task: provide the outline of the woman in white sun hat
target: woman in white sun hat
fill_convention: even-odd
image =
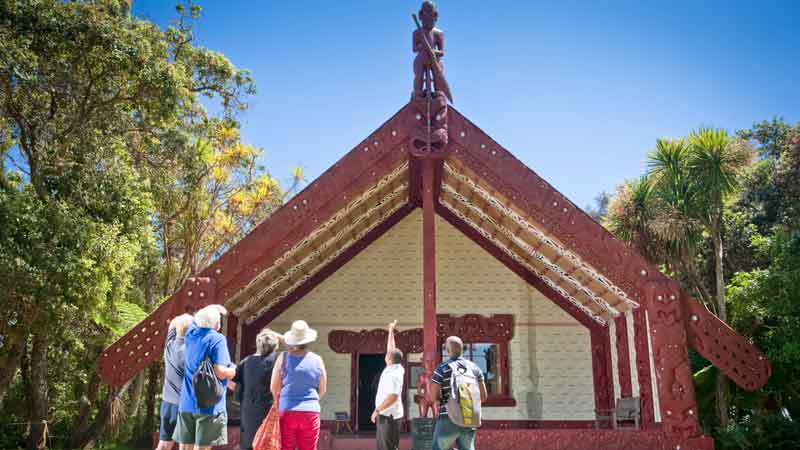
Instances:
[[[316,450],[320,431],[320,400],[326,393],[327,376],[322,357],[308,350],[308,346],[317,339],[317,333],[303,319],[293,322],[290,330],[282,336],[289,350],[279,356],[274,367],[280,370],[272,370],[271,389],[274,397],[279,397],[281,440],[282,450]]]

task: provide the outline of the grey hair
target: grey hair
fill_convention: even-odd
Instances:
[[[172,319],[169,325],[169,329],[175,328],[178,337],[184,337],[187,329],[191,325],[193,318],[190,314],[183,314]]]
[[[203,328],[209,328],[215,330],[219,330],[221,323],[221,313],[218,305],[210,305],[198,310],[194,317],[194,320],[198,327]]]
[[[462,355],[463,351],[463,341],[459,337],[455,336],[451,336],[446,339],[446,348],[450,356],[454,357],[458,357]]]
[[[394,348],[389,352],[389,356],[392,363],[395,364],[401,364],[403,361],[403,353],[400,349],[396,348]]]
[[[256,352],[258,355],[265,356],[270,354],[275,351],[279,343],[277,333],[268,328],[263,328],[256,337]]]

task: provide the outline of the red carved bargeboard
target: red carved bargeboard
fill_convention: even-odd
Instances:
[[[203,277],[191,277],[185,282],[181,289],[146,318],[104,351],[99,360],[98,369],[105,382],[114,386],[120,386],[131,380],[134,376],[162,354],[169,322],[175,317],[186,312],[193,312],[215,301],[215,284],[213,278]]]

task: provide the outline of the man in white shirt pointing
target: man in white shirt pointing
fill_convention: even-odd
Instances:
[[[377,430],[376,437],[378,450],[399,450],[400,420],[403,416],[404,411],[401,397],[402,393],[405,371],[402,365],[403,353],[395,345],[394,331],[397,322],[395,319],[388,327],[387,352],[385,358],[386,366],[381,375],[375,400],[376,408],[371,417],[372,422],[376,424]]]

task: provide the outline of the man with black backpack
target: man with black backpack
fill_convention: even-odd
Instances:
[[[486,400],[487,394],[483,374],[479,367],[472,362],[462,357],[463,349],[463,341],[454,335],[446,339],[446,349],[449,356],[448,360],[439,365],[432,376],[431,393],[433,400],[439,402],[439,415],[434,428],[434,450],[450,450],[456,443],[459,450],[475,450],[474,443],[475,431],[481,424],[481,404]]]
[[[194,321],[188,329],[184,340],[185,348],[185,368],[180,400],[177,424],[174,434],[174,440],[180,444],[180,450],[203,450],[227,444],[227,420],[225,394],[228,380],[234,378],[236,371],[231,361],[226,338],[219,332],[222,315],[228,313],[222,305],[210,305],[199,310],[194,317]]]

